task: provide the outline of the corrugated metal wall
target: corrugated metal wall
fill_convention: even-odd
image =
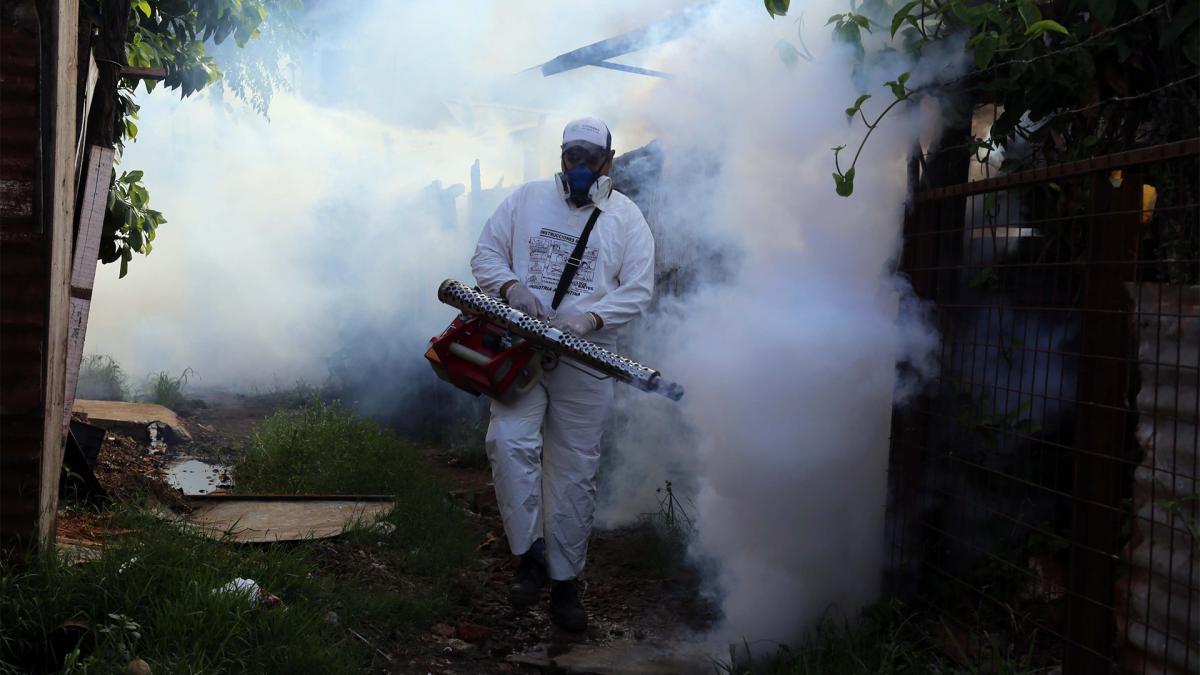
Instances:
[[[44,367],[47,304],[45,283],[48,265],[46,237],[37,190],[41,168],[39,85],[39,64],[42,52],[35,3],[29,1],[6,3],[0,18],[0,217],[0,394],[0,529],[5,547],[31,539],[37,518],[43,429]]]
[[[1136,305],[1134,323],[1137,336],[1140,385],[1136,400],[1139,417],[1135,437],[1145,456],[1134,472],[1133,501],[1134,516],[1130,541],[1122,555],[1130,571],[1118,588],[1117,598],[1125,598],[1118,620],[1124,642],[1122,664],[1124,672],[1163,675],[1181,675],[1200,672],[1200,575],[1197,553],[1197,526],[1200,514],[1197,432],[1200,361],[1200,286],[1149,284],[1129,285]]]

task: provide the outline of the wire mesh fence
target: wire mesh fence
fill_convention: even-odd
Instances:
[[[1197,551],[1197,383],[1200,328],[1200,139],[1185,141],[999,176],[975,173],[966,181],[917,191],[905,225],[902,267],[917,295],[931,303],[941,337],[938,374],[919,401],[893,413],[889,507],[890,587],[933,610],[956,657],[977,662],[991,654],[985,647],[998,635],[1031,666],[1062,666],[1066,673],[1200,673],[1200,576]]]

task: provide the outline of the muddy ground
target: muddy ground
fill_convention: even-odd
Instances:
[[[577,636],[554,629],[547,616],[548,592],[535,607],[517,612],[507,605],[507,587],[515,568],[515,559],[508,551],[488,468],[464,465],[458,458],[431,448],[423,456],[474,522],[479,538],[477,568],[469,571],[468,587],[476,589],[466,604],[444,622],[430,626],[415,639],[395,637],[390,644],[374,644],[381,656],[375,661],[384,673],[458,673],[537,672],[556,655],[602,647],[616,653],[663,648],[703,633],[716,620],[715,608],[702,597],[697,573],[681,565],[666,565],[646,552],[661,541],[651,526],[593,533],[582,595],[591,620],[587,633]],[[258,422],[291,402],[262,397],[228,395],[209,399],[206,407],[180,414],[193,437],[192,443],[169,447],[166,453],[148,454],[149,447],[131,438],[108,433],[95,472],[100,482],[116,502],[145,494],[175,508],[184,508],[180,493],[167,484],[164,468],[172,457],[191,456],[231,464],[251,438]],[[324,565],[339,574],[365,575],[380,584],[401,585],[407,581],[393,577],[380,566],[372,564],[370,549],[337,539],[317,542]],[[105,515],[87,509],[69,508],[60,511],[59,538],[83,549],[119,532],[112,529]]]

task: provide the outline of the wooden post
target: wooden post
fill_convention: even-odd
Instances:
[[[43,436],[36,541],[43,550],[53,545],[64,440],[62,420],[65,392],[70,273],[76,194],[76,156],[78,89],[78,43],[79,11],[78,0],[59,0],[53,4],[48,24],[53,27],[52,60],[48,65],[53,76],[42,80],[53,85],[53,116],[48,131],[52,140],[52,159],[49,185],[44,186],[43,194],[49,195],[48,210],[45,214],[49,260],[47,292],[48,308],[46,331]]]
[[[1116,637],[1113,596],[1120,527],[1122,459],[1132,444],[1133,427],[1128,396],[1132,346],[1129,317],[1130,301],[1123,282],[1135,280],[1132,262],[1137,260],[1142,192],[1142,181],[1127,170],[1119,186],[1111,185],[1107,171],[1094,174],[1089,220],[1078,384],[1073,491],[1072,541],[1070,566],[1065,675],[1106,673],[1112,670]]]

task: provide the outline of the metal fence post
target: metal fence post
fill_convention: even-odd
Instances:
[[[1065,675],[1092,675],[1111,672],[1116,634],[1113,597],[1122,517],[1123,474],[1121,465],[1133,446],[1133,424],[1129,401],[1132,346],[1129,318],[1130,302],[1122,283],[1135,277],[1143,182],[1127,170],[1116,186],[1107,171],[1093,174],[1086,235],[1088,241],[1082,303],[1082,323],[1072,498],[1072,543],[1070,563],[1067,630],[1068,644],[1063,671]]]

